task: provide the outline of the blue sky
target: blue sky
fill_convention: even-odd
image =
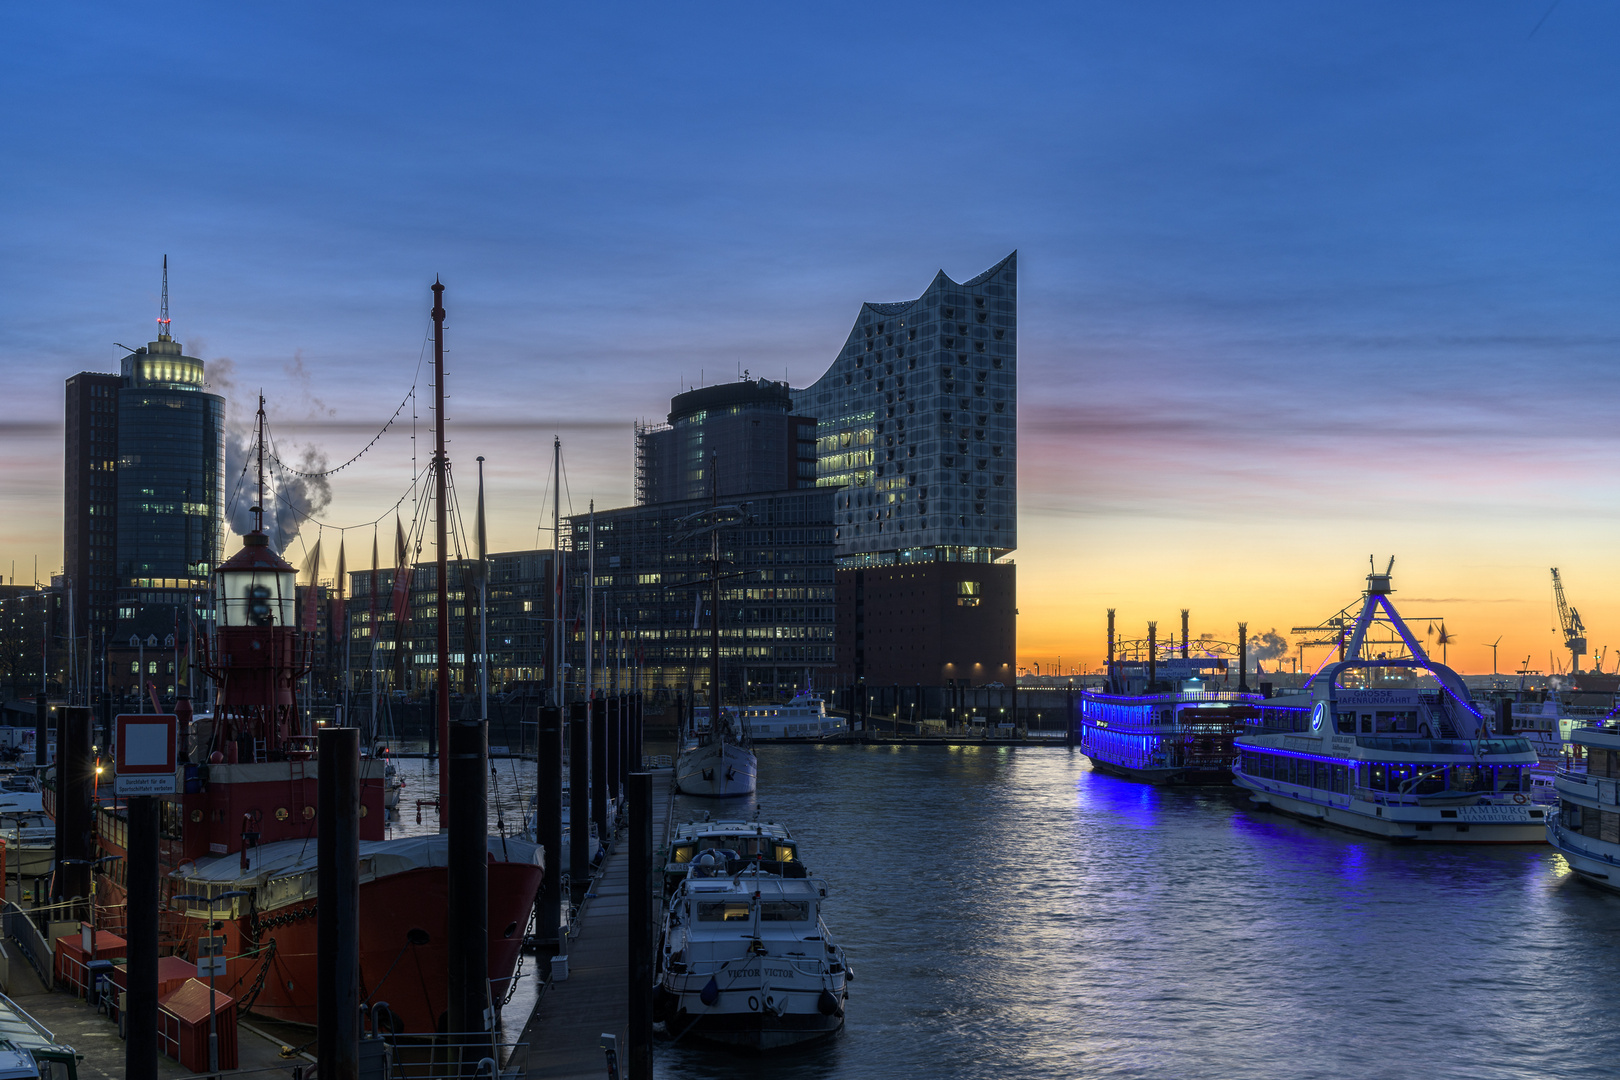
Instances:
[[[498,543],[532,545],[552,432],[563,434],[575,509],[629,499],[631,421],[660,415],[684,381],[734,378],[738,368],[808,383],[834,356],[861,301],[915,297],[938,268],[961,280],[1020,250],[1022,641],[1031,654],[1095,652],[1100,607],[1171,620],[1178,608],[1283,625],[1329,614],[1353,594],[1366,552],[1398,550],[1418,596],[1454,599],[1463,624],[1546,649],[1546,566],[1587,587],[1588,624],[1620,613],[1612,561],[1615,443],[1617,34],[1620,10],[1593,0],[1491,4],[817,5],[794,11],[739,4],[422,7],[52,5],[6,11],[0,69],[5,98],[0,350],[8,379],[0,563],[60,562],[61,384],[74,370],[106,368],[154,327],[160,257],[169,254],[175,334],[227,380],[238,405],[263,385],[279,430],[341,460],[363,444],[413,381],[434,273],[449,284],[453,455],[488,455]],[[370,521],[409,483],[409,440],[393,434],[336,485],[328,521]]]

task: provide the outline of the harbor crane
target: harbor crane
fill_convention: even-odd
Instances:
[[[1565,646],[1571,654],[1571,667],[1570,671],[1572,675],[1580,673],[1580,657],[1587,653],[1587,642],[1584,625],[1577,610],[1568,604],[1557,567],[1551,569],[1552,582],[1561,630],[1565,638]]]

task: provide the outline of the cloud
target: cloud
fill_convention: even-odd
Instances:
[[[1288,642],[1273,627],[1271,630],[1251,636],[1248,643],[1251,659],[1257,663],[1272,660],[1287,655],[1291,650]]]

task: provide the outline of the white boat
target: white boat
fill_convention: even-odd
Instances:
[[[733,851],[744,860],[765,859],[783,863],[798,862],[798,847],[785,825],[773,822],[735,820],[712,820],[706,816],[704,820],[677,825],[666,842],[663,854],[666,895],[672,894],[686,875],[691,863],[706,850]]]
[[[1214,657],[1156,659],[1151,668],[1145,661],[1115,662],[1106,688],[1082,691],[1077,725],[1078,745],[1097,771],[1136,781],[1160,784],[1227,784],[1230,780],[1234,738],[1260,714],[1261,694],[1226,689],[1214,676],[1227,670],[1226,660]]]
[[[756,742],[790,739],[820,739],[847,733],[848,727],[844,718],[828,715],[824,699],[807,690],[799,694],[786,704],[745,706],[740,711],[751,741]]]
[[[0,792],[0,837],[5,843],[5,871],[7,875],[20,878],[36,878],[51,874],[55,864],[55,824],[43,807],[42,795],[37,792]]]
[[[1620,892],[1620,727],[1589,727],[1573,729],[1570,742],[1585,755],[1585,769],[1573,764],[1559,770],[1556,781],[1559,809],[1547,819],[1547,841],[1562,854],[1572,871],[1592,883]]]
[[[1473,702],[1461,678],[1448,667],[1432,660],[1390,603],[1390,573],[1369,573],[1367,589],[1340,661],[1326,664],[1298,694],[1266,700],[1266,716],[1288,718],[1288,728],[1238,737],[1234,782],[1251,792],[1252,801],[1293,815],[1367,834],[1394,839],[1463,844],[1546,842],[1548,805],[1539,801],[1531,779],[1539,759],[1528,740],[1515,736],[1491,737],[1488,711]],[[1439,685],[1430,692],[1413,685],[1408,672],[1426,672]],[[1395,642],[1369,642],[1374,624],[1397,635]],[[1384,672],[1395,673],[1394,686],[1385,685]]]
[[[721,709],[721,724],[697,726],[685,739],[675,762],[675,777],[678,790],[683,794],[708,797],[730,797],[751,794],[756,790],[757,762],[746,733],[732,710]]]
[[[802,864],[724,859],[719,852],[704,851],[692,865],[665,913],[657,1012],[667,1033],[764,1051],[830,1036],[843,1027],[849,971],[843,951],[832,939],[819,913],[827,890],[821,880],[804,875]]]

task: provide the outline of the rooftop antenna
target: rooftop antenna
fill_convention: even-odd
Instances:
[[[160,330],[158,340],[166,342],[171,340],[167,274],[167,257],[165,253],[163,261],[161,309],[158,321]]]

